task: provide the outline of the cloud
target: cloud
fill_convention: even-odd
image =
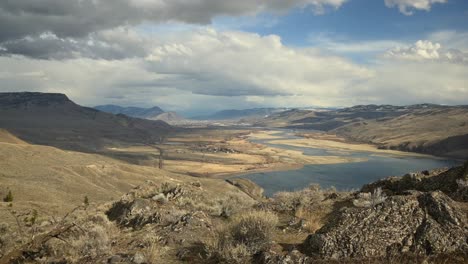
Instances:
[[[442,44],[444,46],[450,46],[451,48],[460,50],[466,52],[468,52],[468,32],[463,32],[452,30],[444,30],[442,31],[433,32],[427,36],[427,39],[433,42],[437,42]]]
[[[132,29],[120,27],[118,28],[92,33],[86,37],[77,39],[69,37],[60,37],[55,34],[49,32],[43,33],[37,36],[27,36],[19,39],[6,41],[0,44],[0,55],[22,55],[33,58],[42,59],[53,59],[58,60],[74,58],[100,58],[110,60],[116,60],[135,57],[145,57],[151,41],[145,36],[139,34]]]
[[[455,49],[449,49],[447,50],[443,49],[441,44],[432,42],[427,40],[419,40],[414,44],[409,46],[403,47],[397,47],[389,50],[384,54],[384,58],[406,60],[421,61],[425,61],[429,60],[436,61],[456,63],[461,63],[468,64],[468,53]]]
[[[421,10],[430,11],[432,5],[438,3],[442,4],[448,2],[448,0],[385,0],[385,5],[390,8],[397,7],[398,7],[399,11],[404,14],[407,15],[411,15],[415,12],[412,10]]]
[[[464,64],[456,64],[437,61],[407,61],[391,60],[389,61],[382,61],[374,67],[376,77],[365,82],[354,86],[349,95],[355,103],[379,103],[403,105],[419,103],[460,104],[466,104],[466,98],[468,98],[468,88],[466,85],[468,78],[466,74],[468,71],[468,66]]]
[[[13,1],[0,1],[0,48],[3,54],[22,54],[33,57],[44,58],[64,57],[69,52],[76,52],[93,55],[79,47],[83,42],[88,43],[90,38],[97,38],[101,31],[132,27],[144,22],[157,23],[172,21],[193,24],[209,24],[216,16],[232,16],[253,15],[263,12],[286,12],[292,8],[303,8],[310,7],[318,13],[322,12],[326,7],[338,8],[348,0],[293,0],[289,1],[275,0],[240,0],[236,1],[224,0],[200,0],[196,1],[180,0],[86,0],[74,1],[52,0],[33,1],[27,0],[17,0]],[[105,49],[105,52],[116,53],[121,52],[117,50]],[[116,57],[124,57],[118,53]],[[109,54],[110,58],[116,56]],[[58,52],[50,52],[58,49]],[[75,44],[74,41],[82,43]],[[102,45],[112,43],[108,42]]]
[[[232,31],[219,32],[212,29],[208,29],[185,35],[180,39],[156,46],[145,59],[145,67],[150,71],[166,75],[162,80],[157,80],[154,84],[161,84],[191,91],[198,94],[236,96],[258,95],[269,96],[276,95],[317,94],[322,87],[328,87],[328,93],[338,93],[340,89],[344,89],[348,83],[365,79],[372,75],[372,71],[337,56],[325,55],[316,49],[291,48],[283,45],[280,38],[276,35],[260,36],[256,34]]]
[[[64,92],[86,104],[93,104],[97,98],[111,98],[115,101],[116,95],[124,95],[127,101],[139,102],[146,101],[150,98],[171,98],[162,103],[176,102],[182,106],[186,103],[176,99],[180,94],[185,98],[195,98],[200,101],[210,98],[219,98],[213,101],[241,105],[253,96],[273,98],[286,97],[290,98],[309,97],[323,98],[330,101],[340,97],[350,84],[360,82],[373,76],[373,71],[353,63],[341,57],[324,54],[318,49],[310,48],[293,48],[285,46],[279,37],[274,35],[267,36],[235,31],[219,31],[208,29],[172,34],[149,43],[145,50],[145,56],[138,56],[112,61],[101,58],[83,58],[79,57],[62,60],[37,60],[20,56],[0,57],[0,68],[10,68],[15,75],[0,80],[1,89],[34,90],[41,89],[45,91]],[[44,80],[25,75],[22,73],[36,71],[42,69]]]
[[[285,45],[280,37],[275,35],[263,36],[257,34],[230,30],[216,30],[210,27],[201,26],[167,32],[158,32],[155,36],[140,28],[120,27],[93,33],[81,40],[49,33],[40,34],[31,44],[45,42],[38,53],[32,49],[30,57],[19,55],[0,56],[0,91],[36,91],[65,93],[78,103],[91,106],[108,103],[143,106],[157,105],[169,110],[191,111],[195,109],[202,111],[236,108],[279,106],[287,107],[310,106],[342,106],[367,103],[383,103],[400,104],[429,102],[451,104],[464,103],[468,97],[466,53],[468,34],[462,32],[442,31],[427,35],[426,40],[408,44],[387,40],[353,42],[349,40],[336,41],[331,39],[310,47],[290,47]],[[360,53],[359,46],[363,47],[365,53],[382,53],[363,64],[356,63],[338,54]],[[30,37],[23,37],[21,41],[28,42]],[[41,55],[50,60],[37,60]],[[59,43],[50,48],[51,43]]]
[[[346,37],[334,35],[324,34],[314,34],[309,36],[308,40],[312,45],[331,52],[337,54],[349,55],[358,54],[368,55],[370,56],[381,53],[383,51],[393,48],[393,47],[403,45],[403,43],[398,41],[386,39],[382,40],[369,40],[357,41]]]

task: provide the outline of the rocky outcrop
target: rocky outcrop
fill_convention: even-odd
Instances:
[[[73,105],[74,103],[68,99],[67,95],[56,93],[49,93],[27,92],[22,93],[0,93],[0,108],[15,108],[26,109],[33,106],[50,106],[60,104],[69,104]]]
[[[425,192],[440,190],[455,200],[467,202],[468,200],[468,161],[463,166],[455,167],[451,169],[439,169],[407,174],[402,177],[391,177],[377,181],[373,183],[365,185],[361,190],[363,192],[371,192],[380,187],[387,195],[401,194],[409,190],[415,190]]]
[[[364,258],[397,255],[408,253],[427,255],[455,252],[466,252],[468,248],[468,226],[466,215],[450,197],[439,191],[423,193],[415,191],[410,191],[403,195],[391,196],[384,202],[373,207],[365,209],[351,208],[345,208],[322,228],[308,237],[304,243],[304,247],[307,254],[333,259],[350,258]]]
[[[161,216],[158,211],[152,207],[156,204],[152,204],[148,199],[137,198],[132,200],[127,200],[123,199],[113,204],[112,208],[107,212],[108,217],[110,221],[115,221],[121,226],[128,227],[132,227],[138,229],[148,224],[155,223],[159,223],[161,220]]]
[[[172,200],[175,200],[184,195],[186,191],[179,185],[173,185],[164,183],[156,188],[151,189],[151,186],[156,186],[151,182],[147,191],[150,190],[150,194],[143,191],[144,187],[139,187],[132,192],[125,195],[118,201],[114,203],[107,213],[109,220],[114,221],[119,225],[123,227],[131,227],[135,229],[139,229],[148,224],[155,224],[167,222],[167,216],[170,212],[171,208],[166,208],[162,206]]]

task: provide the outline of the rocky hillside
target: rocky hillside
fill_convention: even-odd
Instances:
[[[282,112],[288,109],[282,108],[254,108],[252,109],[243,109],[239,110],[235,109],[223,110],[210,115],[194,117],[191,119],[200,120],[234,120],[245,119],[260,118],[264,118],[274,113]]]
[[[173,128],[163,121],[153,121],[129,117],[124,115],[115,115],[99,111],[95,109],[79,106],[62,94],[34,93],[0,93],[0,128],[4,129],[30,143],[55,146],[61,148],[88,151],[96,151],[108,144],[141,143],[152,138],[156,139],[166,134]]]
[[[130,117],[133,117],[145,119],[153,119],[164,112],[162,109],[156,106],[151,108],[129,107],[123,107],[115,105],[102,105],[98,106],[93,107],[100,111],[115,114],[122,114],[126,115]]]
[[[179,115],[175,112],[165,112],[163,113],[156,116],[157,117],[150,118],[148,119],[155,120],[160,120],[165,122],[169,124],[177,124],[182,123],[188,121]]]
[[[376,144],[381,148],[417,152],[464,159],[468,157],[468,106],[444,106],[428,104],[406,106],[376,105],[358,106],[330,111],[316,111],[294,110],[273,115],[258,123],[258,125],[293,128],[319,130],[339,135],[354,141]]]
[[[120,114],[132,117],[151,120],[158,120],[173,125],[184,125],[192,122],[184,118],[175,112],[165,112],[160,108],[156,106],[151,108],[127,107],[123,107],[115,105],[104,105],[100,106],[93,107],[96,109],[105,112],[115,114]]]
[[[279,193],[269,199],[253,194],[252,183],[245,182],[228,185],[222,181],[203,179],[182,180],[169,177],[156,182],[146,182],[114,202],[104,205],[84,205],[57,222],[49,221],[43,223],[38,227],[30,223],[23,228],[23,236],[11,227],[4,227],[0,236],[1,242],[0,263],[36,263],[40,261],[58,263],[270,263],[466,263],[468,259],[468,195],[468,163],[460,167],[408,174],[403,177],[392,177],[363,187],[361,191],[351,193],[323,190],[313,185],[301,191]],[[248,186],[249,196],[235,186]],[[32,242],[27,234],[37,232]]]

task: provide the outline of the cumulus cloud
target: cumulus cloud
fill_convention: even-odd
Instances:
[[[399,11],[404,14],[407,15],[411,15],[415,12],[412,10],[423,10],[428,11],[430,10],[432,5],[438,3],[442,3],[440,4],[446,3],[449,1],[447,0],[385,0],[385,5],[390,8],[397,7],[398,7]]]
[[[389,50],[384,54],[384,58],[397,59],[419,61],[423,61],[428,60],[445,62],[460,63],[468,63],[468,53],[466,53],[456,49],[443,49],[441,44],[432,42],[427,40],[419,40],[414,44],[409,46],[403,47],[397,47]]]
[[[332,93],[345,88],[347,84],[367,78],[372,75],[372,71],[352,63],[344,58],[328,55],[324,55],[316,49],[295,49],[284,46],[278,36],[272,35],[263,37],[256,34],[230,31],[220,32],[208,29],[186,35],[177,41],[173,41],[154,47],[151,53],[145,60],[145,66],[150,71],[168,75],[163,80],[159,80],[154,84],[162,84],[183,89],[189,89],[193,92],[201,94],[238,96],[243,95],[280,95],[303,94],[315,94],[323,87],[328,87],[328,91]]]
[[[285,12],[290,9],[296,7],[304,8],[311,7],[318,13],[322,12],[326,7],[338,8],[348,0],[294,0],[290,1],[274,0],[240,0],[236,1],[224,0],[201,0],[197,1],[177,0],[87,0],[73,1],[51,0],[34,1],[26,0],[0,1],[0,48],[4,54],[22,54],[44,58],[51,56],[63,57],[67,51],[89,53],[80,49],[80,45],[74,45],[73,41],[86,43],[100,31],[133,26],[146,22],[160,23],[170,21],[198,24],[209,24],[214,17],[222,15],[233,16],[254,15],[260,12]],[[58,50],[60,54],[50,54],[51,50]],[[119,52],[114,50],[105,49],[105,52]]]

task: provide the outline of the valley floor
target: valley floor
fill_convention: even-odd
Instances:
[[[430,157],[426,155],[390,150],[382,150],[373,145],[348,142],[342,138],[322,133],[308,133],[301,138],[283,139],[276,135],[279,131],[259,130],[202,130],[189,133],[180,134],[167,138],[165,143],[157,146],[164,150],[164,169],[171,172],[185,174],[200,177],[213,177],[222,178],[234,175],[264,171],[268,171],[296,169],[308,164],[333,164],[365,161],[365,159],[341,155],[344,152],[351,152],[356,151],[373,153],[377,155],[411,156]],[[144,165],[154,166],[158,164],[159,150],[151,146],[136,146],[124,148],[110,148],[105,154]],[[299,150],[279,148],[252,142],[256,140],[266,140],[266,143],[288,146],[330,150],[338,155],[307,155]]]

